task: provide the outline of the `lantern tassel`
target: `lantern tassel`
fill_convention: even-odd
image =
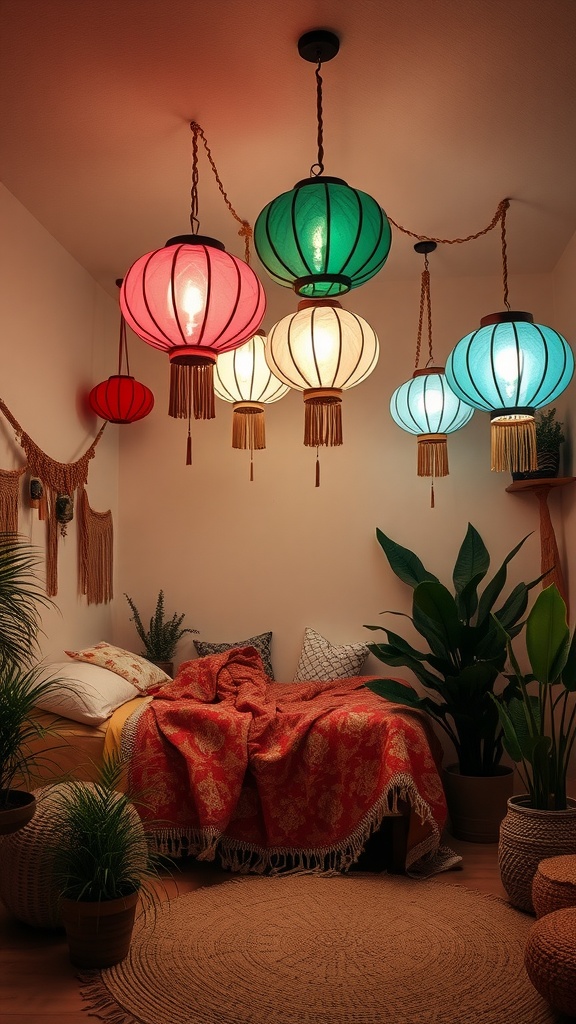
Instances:
[[[491,470],[499,472],[503,471],[516,472],[531,472],[537,469],[536,429],[534,418],[528,420],[522,419],[499,421],[491,421]]]
[[[172,362],[170,366],[169,416],[176,418],[188,418],[190,395],[190,366],[183,365]]]
[[[431,484],[431,485],[430,507],[433,508],[435,507],[435,501],[434,484],[434,480],[432,477]]]
[[[447,442],[446,435],[438,434],[425,434],[418,436],[417,449],[417,476],[445,477],[449,474]]]
[[[232,425],[232,447],[236,449],[242,449],[261,450],[266,448],[265,424],[264,411],[260,408],[242,406],[234,409]]]
[[[205,365],[196,365],[192,367],[193,391],[193,406],[195,419],[210,419],[215,418],[215,406],[214,397],[213,374],[214,364],[211,362]]]
[[[189,430],[187,440],[187,444],[186,465],[192,465],[192,443],[190,431]]]
[[[324,391],[306,392],[304,397],[305,405],[305,421],[304,442],[305,446],[316,447],[320,445],[327,446],[339,446],[343,444],[341,398],[339,394],[334,394],[334,389],[328,389]]]
[[[320,465],[318,447],[317,449],[316,456],[315,479],[315,487],[320,487]]]

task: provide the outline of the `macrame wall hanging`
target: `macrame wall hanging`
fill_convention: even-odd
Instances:
[[[51,459],[25,432],[1,398],[0,410],[14,429],[16,438],[26,454],[27,464],[13,471],[0,471],[0,528],[7,532],[18,532],[18,497],[21,474],[30,472],[30,506],[38,509],[39,518],[46,521],[46,593],[52,597],[58,593],[58,535],[66,536],[68,522],[73,518],[75,492],[79,492],[80,515],[78,520],[80,592],[86,595],[89,603],[104,603],[112,598],[112,521],[110,512],[97,513],[90,509],[84,489],[87,482],[89,464],[107,424],[103,424],[91,445],[78,460],[67,464]]]

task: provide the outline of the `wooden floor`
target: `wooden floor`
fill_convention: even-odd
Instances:
[[[67,945],[63,933],[35,929],[13,920],[0,902],[0,1021],[4,1024],[65,1024],[86,1024],[90,1018],[82,1010],[83,1002],[79,993],[79,985],[68,959]],[[447,843],[463,856],[462,868],[444,873],[441,877],[443,881],[506,898],[500,881],[497,863],[497,846],[465,843],[447,836]],[[174,878],[167,882],[167,897],[179,895],[204,885],[216,884],[229,879],[230,875],[210,866],[189,863]]]

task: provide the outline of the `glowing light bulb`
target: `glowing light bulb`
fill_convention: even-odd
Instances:
[[[184,328],[188,336],[193,334],[198,322],[197,317],[203,308],[203,295],[200,289],[189,282],[184,288],[181,295],[180,303],[180,307],[189,319]]]
[[[237,350],[235,354],[234,366],[236,375],[239,381],[246,384],[252,377],[254,365],[254,357],[249,343],[244,348],[244,346]]]
[[[312,238],[313,258],[314,265],[316,272],[322,272],[324,265],[324,260],[325,244],[324,233],[321,225],[317,225],[314,230]]]
[[[314,355],[320,364],[324,364],[333,358],[335,349],[333,333],[328,329],[320,327],[314,330],[313,339],[313,345]]]
[[[514,346],[510,345],[499,350],[494,359],[494,367],[497,377],[502,383],[508,398],[513,397],[516,392],[519,378],[521,378],[523,362],[523,353]]]

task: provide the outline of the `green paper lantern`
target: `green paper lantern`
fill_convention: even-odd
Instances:
[[[309,298],[325,298],[341,295],[364,284],[380,271],[387,259],[391,244],[391,228],[385,213],[371,196],[350,186],[339,177],[315,176],[298,182],[291,191],[282,194],[270,202],[259,214],[254,229],[254,244],[261,262],[272,279],[281,286],[292,287],[297,294]]]

